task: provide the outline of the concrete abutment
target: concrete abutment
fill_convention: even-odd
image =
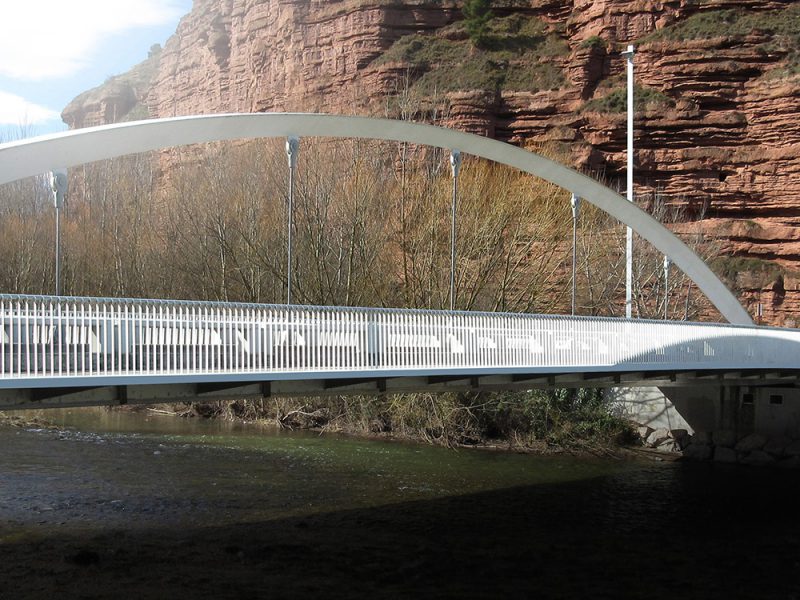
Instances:
[[[712,383],[702,383],[697,385],[668,387],[616,388],[609,391],[609,399],[617,413],[641,425],[640,433],[645,441],[652,440],[659,443],[658,448],[668,450],[681,448],[685,457],[721,462],[760,465],[774,464],[795,467],[800,466],[800,389],[787,385],[731,385]],[[677,443],[673,447],[657,432],[669,432],[669,438]],[[678,444],[683,429],[689,434]]]

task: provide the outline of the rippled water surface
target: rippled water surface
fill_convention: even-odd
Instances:
[[[93,411],[45,412],[60,429],[0,428],[0,576],[8,597],[48,597],[55,585],[66,591],[75,585],[85,597],[103,597],[112,582],[128,581],[131,597],[163,597],[167,589],[192,590],[193,597],[251,597],[266,584],[283,594],[357,596],[380,597],[389,595],[488,597],[527,593],[534,584],[542,597],[635,597],[647,593],[679,593],[685,597],[800,597],[800,483],[796,472],[719,465],[545,457],[473,450],[456,451],[422,445],[293,432],[144,413]],[[158,587],[149,575],[161,574]]]

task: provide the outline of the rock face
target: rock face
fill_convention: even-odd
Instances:
[[[148,61],[150,77],[118,78],[77,98],[62,114],[72,128],[145,116],[158,117],[214,112],[291,111],[428,116],[436,104],[439,123],[521,144],[557,143],[569,149],[575,165],[603,175],[613,184],[621,183],[625,160],[624,73],[620,51],[629,43],[637,45],[636,70],[641,102],[637,114],[637,194],[656,192],[687,208],[690,217],[704,216],[705,231],[720,241],[722,258],[716,266],[752,310],[761,302],[766,323],[794,325],[800,312],[800,65],[797,32],[800,28],[800,11],[793,2],[772,0],[639,0],[559,0],[495,1],[494,13],[507,35],[484,57],[471,46],[461,23],[460,2],[449,0],[197,0],[160,53]],[[404,99],[417,97],[411,109]]]

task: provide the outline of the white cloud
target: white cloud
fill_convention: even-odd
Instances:
[[[87,65],[93,52],[104,38],[132,29],[163,25],[177,19],[182,12],[175,0],[3,0],[0,16],[4,25],[0,41],[0,74],[14,79],[37,80],[54,77],[68,77]]]
[[[0,125],[20,126],[39,125],[54,120],[60,120],[60,115],[57,111],[29,102],[20,96],[0,91]]]

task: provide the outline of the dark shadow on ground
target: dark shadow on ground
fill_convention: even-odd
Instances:
[[[738,484],[728,471],[723,484],[717,485],[718,465],[693,468],[681,498],[661,498],[657,489],[633,495],[631,502],[619,501],[619,495],[603,493],[608,486],[620,485],[613,476],[574,483],[532,486],[367,509],[336,511],[309,517],[216,527],[179,528],[165,524],[137,530],[108,530],[86,534],[43,534],[35,540],[0,543],[0,598],[107,598],[123,599],[210,598],[643,598],[800,598],[800,523],[797,506],[797,474],[747,474]]]

